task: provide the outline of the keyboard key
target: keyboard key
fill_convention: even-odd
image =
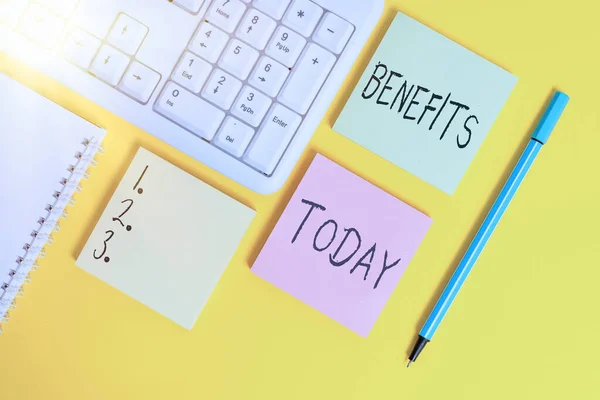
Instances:
[[[119,90],[140,102],[146,105],[160,80],[160,74],[146,66],[136,61],[133,61],[119,84],[118,89]]]
[[[65,20],[57,16],[44,7],[35,3],[31,3],[22,18],[20,26],[21,32],[26,36],[43,46],[50,49],[54,48],[63,33],[66,24]]]
[[[307,47],[300,60],[293,70],[278,99],[284,105],[301,114],[305,114],[320,90],[336,61],[335,55],[313,43],[310,43]]]
[[[222,56],[219,65],[225,70],[229,72],[241,80],[245,80],[256,63],[260,53],[248,45],[236,39],[232,39]]]
[[[307,0],[293,0],[292,4],[289,8],[282,20],[283,24],[291,28],[297,32],[307,37],[311,35],[320,19],[323,13],[323,9],[311,1]]]
[[[197,33],[190,43],[189,48],[192,52],[200,56],[211,63],[216,63],[229,40],[229,35],[221,30],[206,22],[203,22],[200,26]]]
[[[340,54],[346,45],[354,30],[354,26],[336,15],[331,13],[327,13],[319,25],[313,37],[314,41],[329,50],[336,54]]]
[[[277,20],[281,19],[290,3],[290,0],[254,0],[253,4],[256,8]]]
[[[172,75],[172,79],[189,90],[195,93],[199,93],[213,68],[211,64],[203,60],[199,57],[189,52],[185,52],[178,65]]]
[[[251,145],[249,150],[244,157],[245,162],[267,175],[271,175],[289,144],[301,122],[301,117],[283,106],[277,104],[272,107],[258,133],[256,138]]]
[[[203,97],[216,105],[226,110],[227,110],[231,107],[233,102],[236,98],[242,86],[242,82],[234,77],[219,69],[216,69],[211,76],[207,84],[202,92],[202,97]]]
[[[255,132],[253,129],[232,117],[227,117],[218,134],[214,142],[217,146],[237,158],[242,156],[253,137]]]
[[[180,86],[173,82],[169,82],[166,86],[155,106],[155,110],[162,115],[186,129],[199,136],[208,140],[212,140],[225,116],[224,112],[186,90]]]
[[[280,26],[277,30],[266,49],[265,53],[281,63],[290,68],[293,67],[300,54],[301,54],[306,44],[306,40],[301,36],[288,28]]]
[[[173,4],[174,3],[180,6],[191,13],[194,14],[198,13],[201,7],[204,2],[204,0],[173,0]]]
[[[136,53],[142,43],[148,32],[148,28],[140,22],[126,15],[121,13],[110,31],[106,40],[111,44],[127,54],[132,55]]]
[[[285,82],[290,72],[290,70],[286,67],[268,57],[263,56],[254,70],[249,80],[249,83],[263,92],[272,97],[276,97]]]
[[[101,45],[101,41],[97,38],[89,33],[75,26],[71,31],[64,44],[63,49],[63,57],[68,61],[84,69],[88,69],[93,59]]]
[[[130,60],[128,56],[113,47],[106,44],[101,47],[90,68],[90,72],[110,85],[114,86],[118,84],[121,78],[126,70]]]
[[[272,103],[271,99],[255,89],[248,86],[245,86],[231,110],[232,114],[236,116],[245,122],[255,127],[259,126]]]
[[[26,1],[20,0],[0,0],[0,24],[6,24],[13,28],[17,26],[19,19],[22,15],[26,8],[28,4]]]
[[[45,6],[53,12],[63,18],[67,18],[71,16],[77,5],[80,0],[37,0],[37,2]]]
[[[252,8],[246,15],[244,19],[237,29],[236,36],[243,41],[260,50],[264,49],[266,45],[277,25],[275,21],[264,14]]]
[[[239,0],[215,0],[213,4],[210,8],[206,16],[207,20],[229,33],[233,32],[246,10],[246,6]]]

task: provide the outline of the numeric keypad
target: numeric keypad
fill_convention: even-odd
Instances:
[[[337,61],[337,57],[349,39],[354,27],[310,0],[215,0],[208,6],[208,10],[171,76],[170,93],[166,91],[156,109],[161,114],[206,139],[227,153],[266,175],[272,174]],[[194,108],[206,113],[212,107],[220,111],[214,116],[195,116]],[[203,117],[211,123],[211,129],[203,130],[197,125]],[[316,45],[312,36],[317,36],[321,45]],[[187,91],[184,96],[178,91]]]

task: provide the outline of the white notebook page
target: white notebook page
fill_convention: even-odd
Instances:
[[[7,274],[17,266],[16,259],[23,254],[23,244],[31,242],[31,232],[40,226],[36,223],[39,218],[46,215],[45,209],[48,204],[53,203],[53,193],[62,189],[61,178],[69,178],[68,166],[77,164],[76,153],[84,150],[82,143],[86,138],[102,138],[104,131],[8,77],[0,73],[0,283],[5,282]]]

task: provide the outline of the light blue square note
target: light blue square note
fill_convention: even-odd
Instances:
[[[398,14],[368,66],[335,125],[334,130],[449,194],[453,194],[517,82],[517,78],[501,68],[405,15]]]

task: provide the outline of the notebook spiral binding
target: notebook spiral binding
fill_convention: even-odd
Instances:
[[[30,272],[38,268],[37,260],[45,257],[45,246],[53,244],[52,233],[60,231],[59,220],[66,218],[68,214],[65,208],[74,205],[75,201],[72,197],[76,192],[80,192],[82,188],[80,182],[89,178],[87,171],[88,167],[95,167],[97,163],[94,157],[98,154],[103,154],[103,149],[97,139],[93,138],[82,141],[82,151],[75,154],[75,162],[67,168],[68,175],[60,180],[61,190],[53,193],[50,202],[45,209],[45,216],[38,218],[38,228],[32,231],[28,242],[23,245],[23,254],[15,256],[15,264],[7,277],[0,277],[0,335],[2,335],[2,326],[10,320],[10,312],[16,308],[17,304],[15,298],[22,297],[24,292],[23,285],[31,282]]]

